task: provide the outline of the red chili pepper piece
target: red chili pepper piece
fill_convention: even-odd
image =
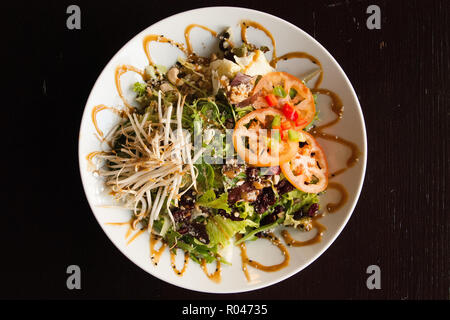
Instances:
[[[274,94],[269,94],[265,96],[266,101],[269,106],[272,107],[276,105],[277,105],[278,101],[278,100]]]
[[[298,119],[298,114],[296,110],[288,103],[286,103],[283,107],[283,112],[286,117],[290,120],[295,121]]]

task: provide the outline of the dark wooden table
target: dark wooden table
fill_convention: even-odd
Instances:
[[[2,120],[6,144],[2,152],[2,181],[6,203],[2,211],[2,245],[0,298],[54,298],[239,299],[449,299],[449,174],[448,127],[450,96],[450,47],[449,1],[294,1],[234,1],[223,3],[212,1],[185,1],[181,4],[134,0],[126,1],[77,2],[82,12],[82,30],[67,30],[66,25],[66,9],[73,1],[21,3],[17,1],[3,10],[3,80],[9,80],[3,107],[7,116]],[[78,132],[84,105],[95,80],[111,57],[134,35],[162,18],[190,9],[213,5],[247,6],[276,15],[300,27],[322,43],[342,66],[359,96],[368,131],[368,165],[363,190],[354,213],[341,235],[321,257],[300,273],[278,284],[249,293],[225,295],[203,294],[178,288],[154,278],[130,262],[107,238],[97,223],[87,203],[79,175],[77,155]],[[82,290],[66,289],[66,267],[73,263],[82,267]],[[381,10],[381,30],[369,30],[366,26],[367,6],[377,4]],[[377,264],[381,271],[381,290],[368,290],[366,267]]]

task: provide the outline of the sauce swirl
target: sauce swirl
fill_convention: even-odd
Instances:
[[[311,55],[305,52],[291,52],[283,55],[277,58],[273,59],[274,64],[276,67],[277,62],[281,60],[288,60],[294,58],[307,59],[318,66],[319,68],[319,76],[316,81],[313,88],[317,89],[321,83],[323,79],[323,69],[322,65],[318,59]]]
[[[128,227],[127,231],[125,235],[125,239],[126,239],[130,236],[133,231],[133,230],[137,230],[133,227],[133,219],[128,220],[130,221],[120,222],[116,222],[104,223],[107,225],[117,226],[128,225]],[[141,229],[133,235],[134,236],[127,241],[127,246],[145,231],[144,229]]]
[[[326,227],[321,224],[315,219],[313,219],[313,228],[317,230],[317,232],[315,236],[308,240],[304,241],[295,240],[286,229],[281,232],[281,234],[284,240],[287,244],[289,246],[296,247],[300,247],[314,244],[320,242],[322,239],[323,234],[326,229]]]
[[[214,272],[213,273],[209,273],[207,269],[207,266],[206,261],[204,258],[201,263],[201,266],[203,271],[209,279],[213,281],[214,282],[219,283],[221,280],[221,264],[219,260],[216,260],[216,268]]]
[[[139,236],[143,233],[144,233],[145,229],[142,229],[140,230],[133,235],[133,237],[132,237],[128,240],[127,245],[131,243],[133,241]]]
[[[144,50],[150,65],[154,65],[154,63],[151,57],[150,53],[149,44],[152,42],[168,43],[174,46],[187,55],[188,51],[184,48],[184,45],[176,42],[170,39],[163,36],[164,35],[158,35],[152,34],[144,37],[143,44]]]
[[[145,80],[145,76],[143,71],[130,65],[121,65],[116,68],[115,73],[115,82],[117,91],[124,104],[131,112],[135,108],[128,103],[123,95],[123,91],[122,90],[120,81],[120,77],[127,72],[131,71],[136,73],[140,75]]]
[[[331,182],[327,185],[329,189],[336,189],[341,195],[340,200],[336,203],[328,203],[327,206],[327,211],[331,213],[335,212],[336,211],[342,207],[346,202],[348,198],[348,193],[344,186],[341,184],[335,182]]]
[[[162,254],[167,246],[167,243],[163,242],[161,237],[153,234],[150,234],[150,257],[152,262],[156,267],[162,255]],[[161,245],[159,249],[155,249],[156,244],[160,242],[161,240]]]
[[[276,58],[277,60],[276,51],[276,43],[274,38],[270,31],[260,24],[254,21],[248,20],[242,20],[240,24],[241,30],[241,38],[243,42],[247,44],[248,43],[247,34],[247,28],[250,27],[260,30],[266,34],[270,39],[272,43],[273,48],[272,53],[272,58],[270,62],[270,66],[275,67],[276,65]]]
[[[192,45],[190,39],[190,33],[193,28],[197,27],[205,30],[211,33],[212,36],[215,37],[217,36],[217,32],[205,26],[197,24],[191,24],[187,26],[184,33],[186,45],[187,53],[189,55],[193,54],[193,50]]]
[[[250,281],[250,277],[248,272],[247,265],[249,265],[256,269],[261,270],[267,272],[272,272],[277,271],[285,267],[289,264],[290,258],[289,253],[287,249],[275,235],[271,231],[270,233],[264,234],[263,237],[268,240],[274,245],[278,247],[284,257],[284,259],[281,263],[269,266],[264,265],[254,260],[248,258],[245,242],[242,242],[239,246],[241,252],[242,268],[248,281]],[[242,235],[237,235],[237,238],[240,239]]]
[[[179,271],[176,267],[176,256],[177,254],[175,250],[176,250],[175,248],[174,250],[170,250],[171,265],[173,270],[178,276],[182,276],[186,270],[188,265],[189,259],[189,252],[186,251],[184,255],[184,261],[183,268],[180,270]]]
[[[95,151],[90,153],[86,156],[86,159],[88,163],[88,167],[92,169],[92,171],[94,167],[95,169],[95,164],[93,162],[93,158],[98,155],[101,154],[105,154],[105,152],[101,151]]]
[[[330,175],[332,178],[344,172],[349,168],[355,165],[359,161],[359,157],[361,153],[357,145],[354,143],[338,136],[330,134],[323,132],[323,129],[333,126],[341,120],[343,115],[343,109],[344,109],[342,101],[338,95],[330,90],[321,88],[311,90],[313,94],[314,93],[323,94],[330,97],[332,101],[330,105],[332,112],[336,114],[336,118],[333,120],[323,125],[314,128],[309,132],[315,137],[320,138],[338,143],[346,146],[351,150],[351,154],[346,163],[346,167],[342,168],[335,172]]]
[[[259,58],[261,53],[261,51],[256,51],[256,52],[253,56],[252,60],[246,67],[245,65],[244,72],[245,74],[256,62]]]
[[[123,116],[123,112],[115,108],[106,106],[102,104],[93,107],[91,114],[92,121],[96,131],[101,141],[103,139],[104,135],[103,131],[98,127],[97,118],[98,113],[104,110],[110,110],[118,115],[122,117]],[[93,158],[89,159],[92,160],[92,159]]]

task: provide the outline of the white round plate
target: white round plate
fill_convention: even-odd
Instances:
[[[365,172],[367,155],[365,126],[361,109],[357,97],[351,84],[343,71],[331,55],[314,39],[296,26],[270,14],[248,9],[229,7],[211,7],[192,10],[169,17],[147,28],[132,39],[114,56],[101,73],[92,90],[86,104],[79,133],[79,163],[83,185],[88,201],[95,216],[105,233],[123,254],[141,268],[157,278],[177,286],[197,291],[216,293],[232,293],[248,291],[268,286],[283,280],[299,272],[319,257],[331,244],[343,229],[354,209],[362,187]],[[115,67],[126,64],[143,69],[148,63],[142,44],[143,37],[149,34],[160,34],[184,44],[184,28],[193,23],[201,24],[219,32],[230,26],[233,30],[233,40],[237,43],[241,42],[239,23],[243,19],[257,21],[271,32],[276,40],[278,56],[291,51],[304,51],[314,56],[322,63],[324,71],[324,79],[321,87],[335,91],[341,98],[345,107],[343,119],[336,125],[326,130],[330,133],[336,134],[357,144],[361,151],[360,162],[333,180],[344,185],[349,195],[348,201],[337,213],[325,215],[320,221],[327,229],[321,242],[307,247],[288,248],[291,258],[288,266],[276,272],[264,272],[248,267],[252,281],[247,280],[242,270],[239,248],[231,247],[226,257],[233,265],[223,265],[221,283],[215,283],[206,277],[199,265],[190,260],[186,273],[181,277],[174,273],[170,264],[170,256],[166,249],[157,267],[151,263],[149,253],[149,234],[143,234],[127,245],[126,226],[112,226],[105,223],[127,221],[131,214],[125,210],[104,207],[113,201],[101,181],[89,171],[86,157],[91,151],[101,150],[100,141],[96,138],[91,116],[93,107],[100,104],[120,108],[124,105],[116,90],[114,76]],[[266,265],[280,263],[283,259],[279,250],[264,238],[247,244],[248,256]],[[327,156],[331,172],[344,166],[350,153],[345,146],[320,140]],[[168,66],[173,64],[181,52],[167,44],[151,43],[152,59],[158,64]],[[194,51],[200,54],[206,54],[218,43],[204,30],[195,27],[190,35]],[[315,66],[302,58],[279,62],[278,69],[300,77]],[[134,94],[131,89],[131,84],[139,80],[139,76],[129,71],[121,78],[124,95],[129,101],[133,100]],[[119,119],[113,114],[105,111],[98,114],[98,124],[105,133]],[[333,118],[327,97],[319,96],[318,107],[322,124]],[[260,31],[250,28],[248,32],[248,38],[251,43],[271,46],[270,40]],[[315,230],[307,233],[290,231],[294,237],[301,240],[313,237]],[[339,197],[335,190],[330,190],[322,198],[323,204]],[[181,268],[183,255],[179,252],[177,265]]]

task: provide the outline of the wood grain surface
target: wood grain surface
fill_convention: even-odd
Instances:
[[[82,30],[68,30],[65,26],[69,1],[8,4],[4,9],[3,76],[9,83],[3,108],[6,112],[3,122],[5,134],[2,167],[5,206],[3,210],[2,229],[1,298],[37,298],[218,299],[449,299],[449,132],[448,128],[450,97],[450,44],[449,1],[262,1],[186,1],[168,6],[159,1],[78,2],[82,15]],[[148,26],[167,16],[190,9],[211,5],[245,6],[273,14],[298,26],[319,41],[338,61],[354,86],[364,113],[368,136],[368,167],[362,193],[352,217],[340,236],[321,257],[300,273],[276,285],[244,294],[216,295],[197,293],[172,286],[145,273],[119,252],[101,230],[88,205],[80,180],[77,156],[78,131],[84,106],[93,84],[108,61],[129,39]],[[66,267],[77,263],[82,269],[82,289],[70,291],[66,287]],[[371,3],[381,7],[381,30],[368,30],[366,9]],[[381,290],[368,290],[366,268],[374,264],[381,268]]]

